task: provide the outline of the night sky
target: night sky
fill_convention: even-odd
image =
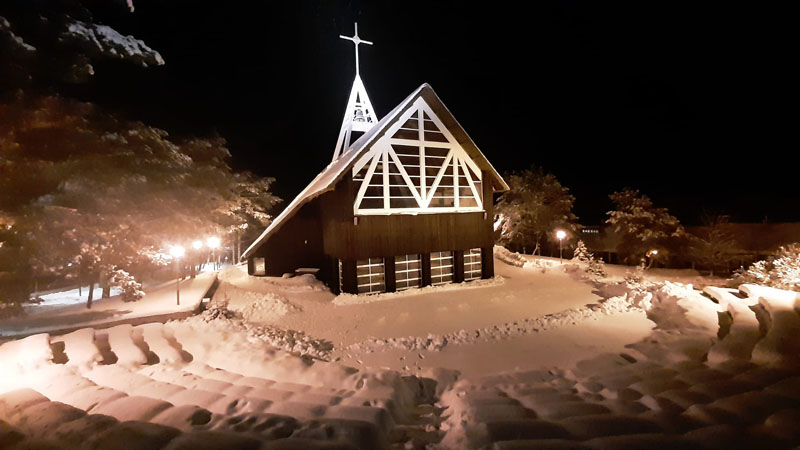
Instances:
[[[687,224],[700,223],[703,214],[729,214],[732,221],[800,221],[796,127],[797,95],[796,47],[790,47],[786,11],[665,2],[616,3],[571,1],[529,6],[524,11],[504,2],[483,2],[479,9],[458,1],[312,2],[308,1],[218,2],[135,0],[136,13],[95,5],[96,19],[143,40],[163,55],[166,66],[142,69],[118,61],[97,65],[95,79],[66,93],[107,106],[124,116],[166,129],[174,136],[219,134],[229,140],[234,167],[277,178],[274,191],[288,202],[330,161],[354,73],[353,44],[338,38],[340,34],[352,35],[354,21],[359,21],[359,36],[376,44],[361,47],[361,74],[380,118],[422,83],[428,81],[500,173],[536,164],[555,174],[577,198],[575,211],[584,225],[598,224],[611,205],[607,194],[627,186],[640,189]]]

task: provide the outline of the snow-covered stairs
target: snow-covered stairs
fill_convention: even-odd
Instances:
[[[190,330],[155,324],[134,327],[124,325],[104,330],[83,329],[51,340],[45,334],[0,347],[0,352],[20,362],[13,369],[26,376],[0,384],[0,430],[0,448],[6,448],[6,442],[18,442],[20,446],[31,446],[41,441],[54,448],[111,448],[121,437],[132,444],[125,448],[303,449],[391,449],[413,441],[421,446],[440,438],[428,428],[438,423],[421,399],[414,401],[413,381],[404,381],[395,373],[359,374],[353,369],[328,368],[311,373],[314,364],[280,352],[264,354],[265,359],[276,358],[283,367],[306,367],[305,375],[291,381],[289,373],[258,362],[258,354],[248,354],[255,364],[279,375],[274,377],[235,371],[246,366],[217,355],[203,360],[185,349],[196,349],[199,356],[208,356],[199,342],[187,342]],[[51,362],[53,347],[61,355],[60,364]],[[31,348],[39,358],[23,357]],[[212,367],[208,359],[227,367]],[[22,389],[10,389],[15,384]]]
[[[697,295],[693,301],[702,301],[719,311],[720,330],[717,336],[707,336],[701,327],[656,329],[645,341],[629,346],[630,352],[623,354],[604,354],[580,362],[571,370],[532,371],[461,380],[442,396],[446,448],[498,450],[547,448],[552,449],[747,449],[754,448],[791,449],[800,445],[800,363],[800,319],[797,294],[746,285],[741,292],[728,289],[706,288],[707,298]]]

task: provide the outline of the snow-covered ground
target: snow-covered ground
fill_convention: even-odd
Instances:
[[[666,279],[698,279],[696,273],[649,271],[644,282],[630,285],[622,281],[626,268],[607,267],[611,277],[601,280],[586,279],[582,271],[553,259],[510,255],[495,260],[497,279],[369,297],[334,296],[312,277],[250,278],[238,266],[224,271],[212,307],[201,315],[165,324],[121,325],[105,330],[87,328],[62,336],[36,335],[0,346],[0,442],[31,446],[44,440],[58,448],[112,448],[123,439],[131,448],[390,449],[506,449],[795,448],[800,442],[800,322],[798,293],[747,285],[739,291],[710,286],[701,291]]]
[[[18,317],[0,320],[0,341],[17,336],[26,336],[31,334],[93,326],[94,327],[117,322],[164,315],[186,313],[196,310],[204,295],[210,289],[216,278],[216,272],[205,272],[192,279],[185,279],[180,282],[180,296],[181,304],[177,305],[176,281],[172,281],[146,288],[146,294],[141,300],[134,302],[124,302],[119,294],[105,299],[94,299],[91,309],[87,309],[85,297],[82,302],[71,302],[31,305],[26,307],[26,315]],[[54,294],[54,298],[68,299],[72,297],[67,293]]]

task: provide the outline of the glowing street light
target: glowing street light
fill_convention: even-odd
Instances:
[[[185,249],[183,246],[178,245],[174,246],[171,246],[169,251],[171,256],[175,259],[176,267],[176,275],[177,273],[176,282],[176,299],[177,305],[180,305],[180,260],[185,254]]]
[[[648,258],[649,262],[647,268],[649,269],[652,265],[658,254],[659,253],[657,249],[650,249],[646,254],[647,259]]]
[[[196,250],[200,250],[203,246],[203,242],[199,240],[196,240],[192,242],[192,247]]]
[[[563,240],[566,236],[566,232],[563,230],[557,230],[556,233],[556,237],[559,241],[560,256],[560,260],[563,264],[563,245],[562,247]]]

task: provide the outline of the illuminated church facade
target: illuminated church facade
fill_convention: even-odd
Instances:
[[[493,277],[493,194],[509,189],[507,185],[428,84],[420,86],[378,122],[356,65],[356,75],[332,162],[306,187],[250,246],[241,257],[248,261],[248,273],[255,276],[278,276],[304,269],[312,271],[335,292],[358,293],[388,292]],[[358,39],[357,29],[354,37],[344,37],[357,45],[370,42]],[[364,133],[351,144],[350,140],[359,132]]]

